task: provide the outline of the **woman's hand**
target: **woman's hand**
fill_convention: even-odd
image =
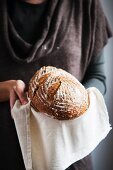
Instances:
[[[14,85],[15,87],[16,81],[17,80],[10,80],[6,81],[0,82],[0,102],[3,102],[9,100],[10,92],[10,91],[13,87]]]
[[[10,91],[10,105],[11,109],[12,109],[15,103],[16,99],[19,99],[22,105],[27,104],[28,101],[27,96],[25,92],[25,83],[21,80],[17,80],[15,84],[11,90]]]
[[[0,102],[2,102],[10,100],[10,104],[11,108],[12,108],[17,98],[18,99],[19,99],[21,103],[22,104],[26,104],[28,102],[25,91],[25,83],[21,80],[10,80],[6,81],[0,82]]]

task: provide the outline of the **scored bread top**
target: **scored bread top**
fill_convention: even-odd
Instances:
[[[88,95],[86,90],[82,84],[73,76],[69,73],[61,69],[57,69],[56,67],[49,66],[45,67],[45,66],[41,68],[41,69],[37,71],[30,81],[29,86],[28,94],[30,99],[31,99],[31,104],[35,109],[36,110],[40,112],[43,112],[57,119],[62,120],[72,119],[79,116],[85,112],[88,108],[89,103],[88,99]]]

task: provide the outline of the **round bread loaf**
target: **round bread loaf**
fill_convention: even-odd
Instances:
[[[73,76],[69,73],[61,69],[55,68],[57,67],[48,66],[46,67],[44,66],[34,74],[34,75],[31,79],[29,84],[28,95],[29,99],[30,97],[32,107],[36,110],[36,111],[45,113],[50,116],[56,119],[62,120],[66,120],[71,119],[78,117],[84,113],[88,108],[89,104],[88,95],[87,91],[81,83]]]

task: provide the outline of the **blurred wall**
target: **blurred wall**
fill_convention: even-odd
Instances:
[[[111,130],[107,137],[105,138],[93,152],[93,160],[94,170],[113,170],[113,130]],[[111,38],[108,43],[106,47],[105,48],[105,53],[104,51],[105,59],[105,69],[107,80],[107,92],[105,98],[106,104],[108,109],[110,120],[110,122],[113,128],[113,38]],[[112,30],[113,30],[113,0],[101,0],[102,5],[104,10],[107,17]]]

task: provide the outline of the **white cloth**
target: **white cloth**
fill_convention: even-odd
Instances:
[[[61,121],[53,119],[49,117],[43,113],[37,112],[32,108],[30,108],[30,101],[27,105],[21,106],[19,101],[16,102],[12,110],[12,113],[14,120],[18,136],[26,169],[27,170],[63,170],[70,166],[73,163],[83,158],[93,151],[98,144],[106,137],[109,132],[111,128],[109,122],[108,112],[107,111],[103,96],[97,89],[92,87],[88,89],[89,97],[90,101],[90,105],[87,111],[81,116],[75,119],[71,120]]]

